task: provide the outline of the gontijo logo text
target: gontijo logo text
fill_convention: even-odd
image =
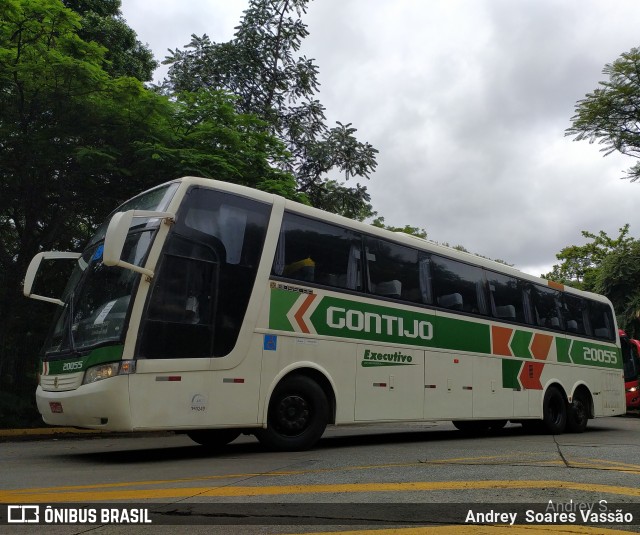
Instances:
[[[405,328],[404,318],[397,316],[388,315],[330,306],[327,309],[326,321],[328,326],[335,329],[347,329],[351,331],[363,331],[367,333],[386,334],[390,336],[406,337],[411,338],[420,338],[424,340],[431,340],[433,337],[433,325],[428,321],[416,319],[410,320],[410,329]]]

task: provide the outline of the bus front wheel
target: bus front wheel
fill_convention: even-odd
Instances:
[[[551,386],[546,391],[543,402],[543,425],[545,430],[550,434],[560,434],[564,432],[567,422],[567,405],[563,395],[557,387]]]
[[[269,449],[283,451],[299,451],[311,448],[323,434],[329,419],[329,405],[323,389],[311,378],[304,376],[293,376],[285,378],[276,388],[270,400],[267,418],[267,427],[258,431],[256,435],[260,442]]]

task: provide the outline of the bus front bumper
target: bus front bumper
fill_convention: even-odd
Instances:
[[[117,376],[90,384],[82,385],[73,390],[57,392],[43,390],[40,385],[36,390],[36,400],[38,409],[45,423],[52,425],[65,426],[116,431],[131,431],[132,427],[129,400],[129,376]]]

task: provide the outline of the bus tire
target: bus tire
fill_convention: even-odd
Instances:
[[[192,440],[197,443],[208,448],[214,449],[221,448],[225,446],[237,438],[241,433],[241,431],[236,429],[212,429],[208,430],[199,430],[187,432],[187,436]]]
[[[548,434],[562,434],[565,430],[567,423],[567,405],[563,395],[559,389],[554,386],[550,386],[545,393],[543,404],[543,427]]]
[[[581,433],[586,429],[589,417],[589,412],[587,403],[583,396],[579,394],[574,395],[572,403],[569,405],[567,413],[567,431],[573,433]]]
[[[258,431],[256,435],[259,441],[268,449],[282,451],[301,451],[313,447],[323,434],[329,419],[329,405],[324,391],[314,380],[305,376],[298,375],[285,378],[275,389],[270,399],[267,418],[267,427]]]

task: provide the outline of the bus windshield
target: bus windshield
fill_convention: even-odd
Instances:
[[[122,268],[105,266],[102,261],[103,241],[112,213],[92,237],[74,269],[62,297],[64,305],[58,312],[52,329],[44,347],[45,354],[59,353],[66,354],[85,350],[103,344],[120,342],[124,333],[131,296],[137,286],[139,274]],[[124,246],[122,258],[129,263],[140,265],[144,263],[159,224],[159,219],[137,219],[128,236]],[[115,211],[124,211],[133,209],[150,210],[165,210],[177,188],[177,183],[152,190],[125,203]]]

